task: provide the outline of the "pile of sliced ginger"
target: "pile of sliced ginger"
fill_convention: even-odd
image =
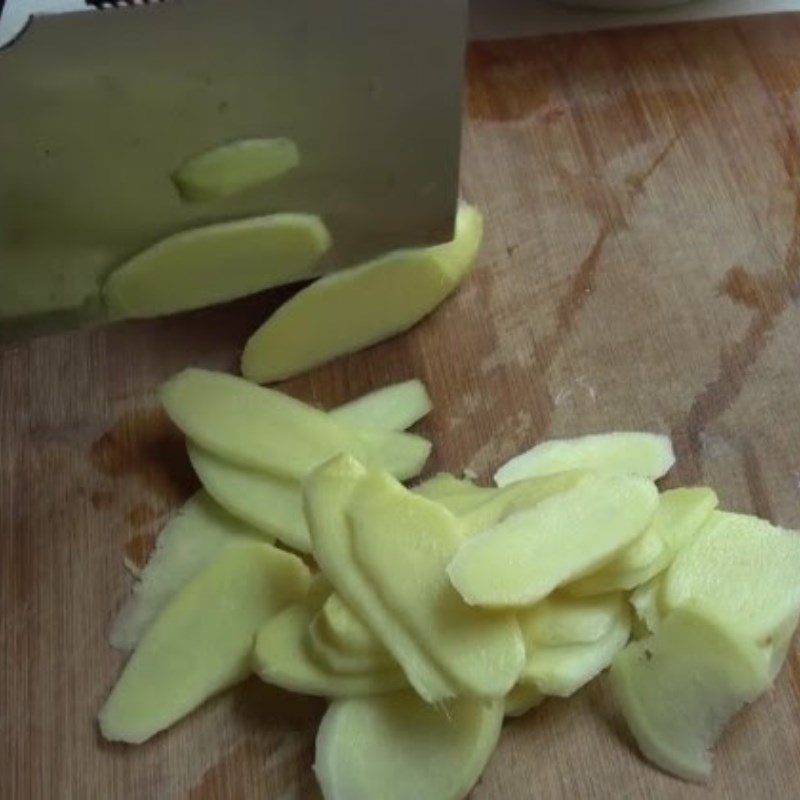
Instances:
[[[786,656],[800,613],[800,537],[757,518],[719,511],[716,493],[705,487],[659,491],[655,483],[675,462],[669,439],[651,433],[611,433],[541,443],[498,469],[491,487],[445,473],[405,488],[423,469],[432,445],[406,430],[431,410],[431,401],[419,380],[391,385],[327,412],[231,375],[188,368],[161,387],[163,408],[187,438],[189,455],[203,487],[168,524],[113,629],[112,644],[133,652],[98,717],[106,739],[141,743],[189,714],[207,699],[253,674],[273,685],[331,700],[317,734],[315,771],[326,799],[404,798],[458,800],[474,786],[498,742],[504,717],[524,714],[549,697],[569,697],[610,666],[611,690],[643,754],[662,769],[689,780],[705,780],[711,770],[711,749],[729,717],[769,689]]]
[[[161,387],[162,406],[187,439],[188,456],[203,487],[167,525],[112,631],[112,644],[132,654],[99,715],[101,732],[108,739],[140,744],[181,719],[212,696],[255,674],[276,687],[331,700],[318,732],[315,771],[326,800],[458,800],[471,790],[497,746],[504,717],[525,714],[549,697],[569,697],[610,666],[610,687],[642,753],[660,768],[688,780],[704,780],[711,772],[711,749],[731,715],[769,690],[786,656],[800,616],[800,537],[757,518],[719,511],[715,491],[701,486],[659,492],[656,483],[675,462],[669,439],[649,433],[611,433],[542,443],[499,468],[490,487],[446,473],[406,488],[424,469],[432,444],[407,430],[432,409],[427,390],[416,380],[392,385],[326,412],[256,383],[282,379],[405,330],[435,309],[470,272],[481,242],[483,220],[476,208],[460,204],[453,241],[436,247],[401,250],[322,278],[300,291],[255,332],[242,352],[242,378],[191,368]],[[275,214],[178,233],[133,257],[110,276],[104,289],[108,308],[115,317],[152,316],[230,300],[271,286],[315,276],[332,239],[321,218],[303,214]],[[176,186],[187,203],[225,197],[298,165],[299,153],[283,139],[238,143],[192,159],[175,176]]]

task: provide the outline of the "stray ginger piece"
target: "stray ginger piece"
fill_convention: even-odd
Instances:
[[[291,170],[300,163],[300,155],[296,144],[290,139],[282,137],[240,140],[218,146],[186,160],[171,176],[181,199],[187,202],[197,203],[227,198],[254,188]]]
[[[455,239],[439,246],[394,251],[369,262],[326,276],[302,290],[275,312],[248,340],[242,356],[242,374],[248,379],[262,383],[285,379],[340,356],[362,349],[408,329],[436,308],[459,284],[472,268],[481,243],[483,223],[480,211],[462,202],[457,213]]]
[[[273,287],[311,277],[321,256],[330,248],[331,236],[321,219],[314,215],[292,213],[271,215],[213,224],[173,234],[133,256],[109,275],[103,288],[106,306],[113,319],[156,317],[229,301]]]
[[[246,678],[250,671],[250,658],[255,632],[273,615],[308,591],[309,570],[297,557],[266,544],[254,543],[230,548],[193,578],[164,609],[146,631],[99,714],[100,729],[107,740],[141,743],[186,715],[211,696]]]
[[[575,469],[583,469],[608,474],[630,474],[655,480],[666,474],[675,462],[671,440],[666,436],[640,432],[613,432],[609,433],[588,435],[571,439],[557,439],[544,442],[513,458],[499,469],[494,476],[495,482],[500,487],[522,479]]]
[[[765,660],[755,645],[738,635],[734,628],[700,606],[688,605],[672,613],[662,624],[654,636],[631,644],[615,657],[611,670],[611,680],[615,695],[633,735],[645,756],[667,771],[689,780],[700,781],[708,777],[711,770],[710,750],[731,716],[766,690],[770,683]]]
[[[462,800],[478,779],[496,746],[500,733],[504,709],[503,701],[484,701],[472,698],[459,698],[442,707],[428,705],[411,692],[380,696],[339,700],[332,703],[321,723],[317,738],[314,769],[326,800]]]

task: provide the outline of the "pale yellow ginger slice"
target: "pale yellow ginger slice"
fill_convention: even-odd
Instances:
[[[529,608],[520,610],[517,616],[527,648],[542,646],[549,647],[576,644],[591,644],[601,639],[624,613],[625,599],[621,591],[608,594],[582,598],[556,593],[550,595]]]
[[[630,590],[641,584],[657,573],[666,568],[668,550],[661,538],[652,530],[656,517],[653,522],[640,536],[624,549],[610,562],[597,571],[578,580],[566,587],[566,591],[578,597],[590,596],[623,589]]]
[[[332,703],[321,723],[317,737],[314,769],[325,800],[462,800],[477,781],[496,747],[500,734],[503,716],[503,701],[487,702],[469,698],[455,700],[442,707],[430,706],[410,692],[384,696],[339,700]]]
[[[386,669],[395,665],[393,658],[379,640],[354,612],[350,610],[336,594],[332,593],[310,624],[308,632],[310,646],[315,659],[336,673],[359,673]]]
[[[332,638],[318,614],[310,623],[308,631],[308,644],[313,658],[324,667],[338,674],[362,674],[368,672],[381,671],[393,668],[397,668],[396,663],[387,650],[381,645],[379,650],[374,653],[358,652],[343,648]]]
[[[506,696],[504,700],[504,715],[507,717],[518,717],[539,706],[546,698],[534,684],[517,684]]]
[[[587,684],[611,664],[613,658],[628,642],[630,635],[630,612],[626,605],[621,605],[611,626],[599,639],[588,643],[567,644],[558,646],[546,646],[526,642],[527,658],[520,679],[520,685],[531,684],[544,694],[550,696],[569,697]]]
[[[593,574],[577,581],[568,587],[568,591],[576,595],[592,595],[620,589],[631,590],[646,582],[666,569],[678,551],[696,535],[718,503],[717,495],[711,489],[700,487],[670,490],[661,494],[656,512],[650,525],[640,537],[625,549],[611,562]]]
[[[649,633],[657,632],[662,616],[662,612],[659,602],[659,597],[663,583],[663,574],[655,577],[636,588],[629,596],[629,601],[635,612],[638,619]]]
[[[255,385],[234,375],[189,367],[167,381],[160,388],[160,397],[167,414],[188,438],[207,450],[231,462],[291,478],[301,479],[322,462],[336,454],[356,450],[356,455],[365,456],[348,430],[337,424],[324,412],[282,393]]]
[[[411,684],[421,696],[432,703],[454,697],[457,693],[456,688],[433,658],[416,640],[396,616],[390,612],[374,588],[364,577],[354,561],[350,539],[350,531],[345,514],[351,495],[367,473],[366,469],[352,457],[340,455],[315,471],[304,484],[304,506],[309,524],[314,558],[340,596],[380,639],[402,668]]]
[[[666,551],[659,561],[666,561],[667,566],[673,561],[679,551],[688,545],[702,530],[718,503],[717,495],[708,487],[681,488],[665,492],[660,496],[659,505],[651,527],[657,531],[665,545]],[[658,570],[648,569],[638,577],[647,579],[634,588],[629,597],[630,602],[636,614],[638,624],[634,625],[634,638],[656,631],[663,613],[659,600],[665,575],[658,563]]]
[[[331,238],[324,224],[316,215],[292,213],[272,215],[214,224],[174,234],[135,255],[109,275],[103,288],[105,303],[112,318],[138,318],[159,316],[229,301],[279,285],[294,282],[313,275],[318,261],[331,245]]]
[[[134,648],[145,631],[160,612],[182,587],[230,546],[265,540],[259,532],[229,514],[215,503],[205,492],[201,491],[188,500],[162,530],[146,566],[140,573],[130,598],[115,620],[109,638],[114,647],[128,651]]]
[[[275,312],[248,340],[242,356],[242,375],[257,382],[267,382],[287,378],[342,355],[362,349],[408,329],[436,308],[459,284],[472,268],[481,243],[483,220],[478,210],[462,202],[457,213],[454,239],[448,243],[432,247],[395,251],[355,267],[326,276],[302,290]]]
[[[342,650],[367,655],[376,655],[384,651],[380,641],[366,624],[336,593],[332,592],[323,605],[318,616],[318,620],[325,630],[327,638]]]
[[[430,441],[416,434],[371,428],[349,428],[352,438],[359,443],[359,449],[366,453],[365,465],[384,470],[399,480],[409,480],[418,476],[429,458],[432,448]]]
[[[299,150],[293,140],[283,137],[238,140],[215,147],[188,159],[173,173],[172,179],[182,199],[188,202],[205,202],[229,197],[254,188],[285,173],[298,165],[300,160]]]
[[[535,604],[555,589],[599,568],[639,536],[651,521],[658,503],[658,493],[652,482],[639,477],[615,475],[588,475],[572,488],[544,499],[529,510],[512,514],[497,525],[464,542],[446,569],[453,585],[469,604],[491,608],[520,607]]]
[[[663,523],[671,517],[671,524],[659,525],[659,532],[666,546],[666,556],[662,557],[669,565],[679,550],[691,541],[702,529],[717,503],[717,496],[712,490],[704,488],[674,489],[662,494],[657,518]],[[666,574],[658,564],[658,569],[648,568],[638,576],[645,579],[630,592],[629,601],[635,612],[636,618],[632,629],[634,637],[638,639],[655,632],[665,612],[661,607],[660,596]],[[670,506],[673,512],[670,516],[662,513]],[[580,581],[571,586],[579,586]]]
[[[310,538],[302,507],[302,496],[299,482],[293,479],[276,476],[267,472],[237,465],[202,448],[190,441],[187,446],[190,461],[199,479],[208,493],[227,511],[258,529],[281,540],[285,544],[301,552],[310,553]]]
[[[394,665],[378,670],[350,673],[338,673],[316,658],[308,642],[309,627],[324,602],[326,591],[321,592],[317,589],[270,620],[260,629],[256,638],[252,661],[255,672],[264,681],[290,691],[311,695],[329,697],[345,697],[394,692],[406,686],[407,682],[401,670]]]
[[[608,474],[630,474],[655,480],[666,474],[674,463],[675,459],[671,442],[668,437],[651,433],[629,432],[608,433],[588,435],[575,438],[546,441],[515,457],[500,468],[495,475],[495,484],[502,486],[526,478],[575,469],[586,470]]]
[[[438,500],[459,516],[461,530],[464,536],[471,537],[483,532],[496,525],[515,513],[531,509],[543,501],[577,486],[589,474],[581,471],[568,471],[557,474],[527,479],[499,488],[481,489],[484,494],[484,501],[479,503],[476,496],[471,503],[456,503],[446,498]]]
[[[654,636],[631,644],[616,656],[611,669],[611,685],[626,721],[643,754],[663,770],[689,780],[704,781],[711,773],[711,750],[727,722],[745,704],[751,702],[769,687],[770,681],[762,651],[738,630],[736,621],[727,621],[698,605],[688,605],[674,611],[665,618]]]
[[[459,517],[463,535],[474,535],[477,528],[489,527],[484,523],[487,517],[493,520],[501,514],[496,510],[501,504],[496,498],[497,488],[476,485],[469,479],[460,479],[448,473],[440,473],[412,488],[414,492],[433,501],[438,503]],[[491,505],[492,510],[487,512]]]
[[[423,382],[418,379],[413,379],[389,385],[368,393],[328,412],[337,422],[355,428],[376,428],[381,430],[400,431],[407,429],[429,414],[433,407],[431,399]]]
[[[309,553],[311,548],[309,531],[302,508],[301,486],[297,480],[235,464],[189,441],[188,452],[193,468],[204,487],[215,500],[232,514],[299,551]],[[372,451],[372,457],[392,472],[404,478],[416,475],[422,468],[430,453],[431,443],[419,437],[388,431],[373,431],[352,432],[360,443]]]
[[[479,486],[467,479],[460,479],[449,473],[440,473],[413,488],[414,492],[442,505],[458,517],[463,535],[472,536],[491,527],[513,513],[533,507],[542,500],[573,487],[587,475],[583,471],[570,471],[551,475],[523,480],[501,488]]]
[[[633,542],[621,551],[614,560],[601,570],[605,573],[618,572],[624,575],[643,572],[650,569],[654,563],[662,561],[666,551],[666,546],[661,538],[654,529],[662,504],[660,500],[654,517],[649,527]],[[632,588],[624,586],[615,588]]]
[[[355,563],[385,605],[463,694],[500,699],[514,686],[525,658],[524,644],[517,621],[512,613],[490,612],[467,605],[452,587],[444,570],[462,542],[456,518],[441,506],[409,491],[385,472],[372,472],[364,478],[348,502],[346,513],[350,523],[351,541]]]
[[[189,458],[202,484],[218,503],[231,513],[269,535],[278,538],[286,545],[302,552],[310,552],[310,536],[302,508],[301,488],[297,480],[276,475],[269,471],[241,466],[209,451],[190,441],[188,445]],[[372,452],[371,459],[383,464],[392,472],[404,477],[416,475],[422,469],[431,449],[430,443],[420,437],[405,435],[395,428],[415,422],[430,409],[430,401],[424,386],[419,380],[413,380],[388,386],[365,395],[328,413],[338,424],[348,427],[361,445]]]
[[[484,487],[477,485],[471,480],[467,478],[458,478],[451,473],[441,472],[413,487],[414,492],[430,499],[441,503],[454,513],[459,514],[462,510],[462,504],[469,510],[476,504],[480,504],[486,501],[496,490],[492,487]]]
[[[719,499],[713,489],[706,487],[691,487],[670,490],[661,494],[659,505],[654,521],[656,531],[666,545],[670,561],[686,546],[694,539],[719,503]]]
[[[660,599],[665,614],[695,599],[735,625],[740,635],[762,645],[774,638],[783,625],[800,614],[800,535],[774,526],[758,518],[714,510],[702,529],[678,554],[664,577]]]
[[[266,544],[254,543],[230,548],[193,578],[162,611],[143,636],[99,714],[100,731],[107,740],[141,743],[188,714],[210,697],[248,676],[254,636],[264,622],[308,591],[309,570],[297,557]]]
[[[317,466],[338,453],[349,453],[373,465],[396,472],[401,478],[411,477],[421,469],[430,451],[430,442],[412,434],[375,430],[354,430],[338,423],[328,414],[289,396],[224,373],[191,368],[182,371],[161,386],[160,396],[166,412],[187,437],[202,448],[233,464],[270,473],[278,477],[301,480]]]

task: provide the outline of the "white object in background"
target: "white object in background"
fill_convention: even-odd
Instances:
[[[656,24],[678,21],[761,14],[800,10],[800,0],[671,0],[679,6],[643,11],[586,10],[578,5],[605,5],[612,8],[635,3],[665,5],[668,0],[540,0],[471,0],[470,26],[472,39],[494,39],[520,36]],[[37,14],[49,14],[96,10],[84,0],[6,0],[0,16],[0,48],[14,39],[24,28],[29,18]],[[565,4],[559,8],[557,1]]]
[[[89,11],[96,10],[84,0],[5,0],[0,17],[0,47],[4,46],[10,42],[22,32],[32,16],[44,14],[56,14],[79,11]]]
[[[588,9],[612,11],[649,11],[678,5],[690,2],[696,2],[696,0],[549,0],[560,5]]]
[[[589,10],[582,8],[561,6],[544,0],[471,0],[471,39],[495,39],[567,32],[660,24],[670,22],[762,14],[800,10],[800,0],[697,0],[672,7],[646,11],[631,11]],[[604,0],[608,6],[620,5],[626,0]],[[594,0],[584,0],[588,6]]]

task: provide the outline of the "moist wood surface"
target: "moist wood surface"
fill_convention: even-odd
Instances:
[[[429,470],[474,468],[484,479],[506,458],[543,437],[639,427],[673,434],[680,462],[669,483],[710,482],[730,509],[758,513],[786,526],[800,526],[800,20],[794,15],[762,19],[471,46],[463,158],[463,192],[486,212],[488,236],[477,271],[454,299],[410,333],[285,384],[291,394],[327,407],[390,381],[420,376],[430,387],[437,409],[420,428],[437,442]],[[195,485],[180,439],[156,407],[155,387],[186,364],[234,370],[245,337],[288,292],[278,291],[229,306],[166,320],[45,338],[0,353],[0,797],[21,799],[318,798],[312,773],[313,739],[324,704],[251,682],[207,705],[173,730],[138,749],[101,743],[93,719],[123,660],[104,638],[131,585],[122,558],[142,563],[159,528]],[[472,796],[477,800],[516,798],[748,798],[800,796],[800,666],[795,648],[773,691],[734,721],[719,748],[709,789],[692,788],[647,766],[634,751],[602,679],[569,701],[554,700],[505,729],[500,747]]]

